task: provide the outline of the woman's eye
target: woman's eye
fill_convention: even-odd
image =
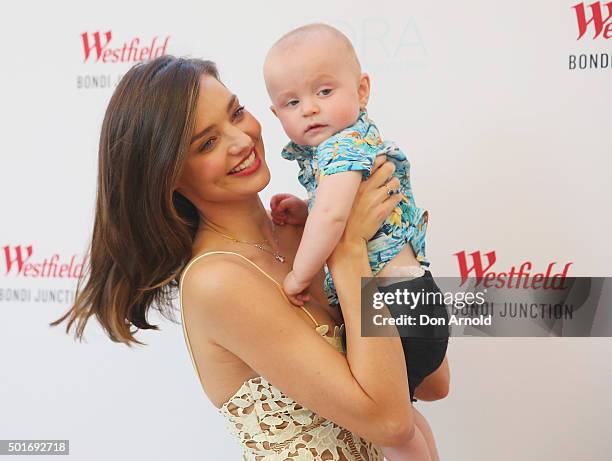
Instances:
[[[213,138],[209,138],[205,143],[204,142],[200,148],[200,152],[206,151],[211,149],[213,147],[216,140],[216,139],[214,136]]]
[[[324,97],[325,96],[329,95],[332,91],[333,90],[329,88],[325,88],[325,89],[320,90],[320,95],[321,93]]]
[[[240,117],[244,114],[245,106],[242,105],[237,108],[233,115],[234,120],[235,119]]]

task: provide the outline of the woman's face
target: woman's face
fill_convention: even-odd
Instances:
[[[242,200],[259,192],[267,185],[270,179],[270,173],[264,158],[264,151],[260,124],[240,103],[236,96],[213,77],[204,74],[201,78],[195,118],[195,126],[184,165],[177,182],[177,190],[198,207],[205,207],[206,203]]]

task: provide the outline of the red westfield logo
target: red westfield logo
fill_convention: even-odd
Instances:
[[[98,31],[91,34],[85,32],[81,34],[84,51],[84,63],[91,59],[93,62],[112,63],[117,63],[138,62],[158,57],[165,54],[170,36],[165,37],[163,40],[156,36],[150,41],[143,41],[138,37],[133,38],[130,42],[126,42],[118,46],[111,46],[112,32],[109,31],[102,33]]]
[[[62,261],[58,254],[54,254],[50,257],[39,260],[33,259],[33,245],[24,246],[20,245],[11,247],[7,245],[3,247],[3,252],[5,268],[4,275],[12,274],[18,276],[32,278],[78,278],[82,276],[85,259],[81,260],[77,260],[77,255],[73,255],[69,261]]]
[[[564,288],[564,282],[572,262],[566,263],[562,271],[554,274],[552,272],[556,262],[549,263],[545,272],[530,274],[533,267],[532,261],[526,261],[522,263],[518,269],[514,266],[504,272],[496,272],[491,269],[496,261],[496,256],[495,251],[490,251],[482,256],[480,250],[469,254],[472,261],[472,266],[468,266],[468,259],[465,250],[454,254],[457,256],[461,278],[461,286],[471,276],[475,278],[477,284],[482,283],[485,288],[529,288],[560,289]]]
[[[591,28],[593,32],[593,39],[603,36],[604,39],[612,38],[612,1],[602,5],[602,2],[595,2],[587,6],[583,3],[579,3],[572,7],[575,11],[578,25],[578,30],[579,34],[577,40],[580,40],[587,32]]]

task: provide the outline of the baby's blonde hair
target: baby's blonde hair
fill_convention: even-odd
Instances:
[[[347,55],[347,60],[354,69],[355,74],[359,77],[361,74],[361,65],[351,42],[346,35],[337,29],[329,25],[322,23],[312,23],[297,28],[290,31],[279,38],[271,47],[266,57],[266,63],[273,51],[280,52],[290,51],[293,47],[299,44],[303,44],[304,40],[313,36],[326,36],[340,44],[346,49]]]

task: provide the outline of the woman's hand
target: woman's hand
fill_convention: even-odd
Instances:
[[[394,164],[386,160],[386,156],[378,156],[374,164],[371,176],[360,185],[341,241],[348,242],[354,242],[362,240],[366,242],[373,236],[400,201],[405,198],[402,194],[389,195],[389,191],[397,191],[400,185],[399,180],[392,176],[395,170]]]

